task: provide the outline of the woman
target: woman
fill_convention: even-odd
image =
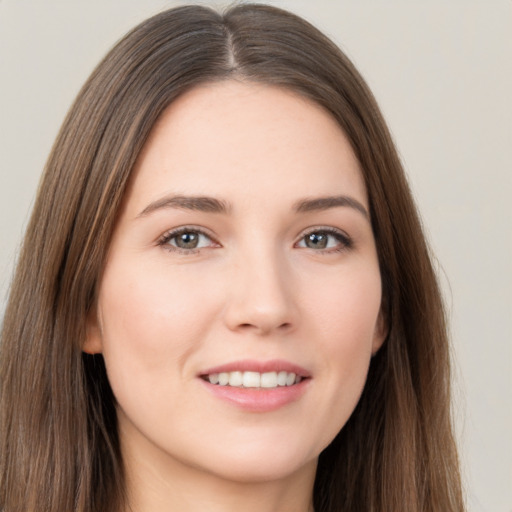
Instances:
[[[332,511],[463,511],[449,408],[449,359],[442,304],[420,223],[393,144],[373,97],[353,65],[328,39],[300,18],[272,7],[245,5],[232,8],[222,15],[203,7],[185,7],[164,12],[139,25],[110,52],[88,80],[67,117],[50,155],[20,258],[3,327],[1,362],[1,510],[50,511],[227,510]]]

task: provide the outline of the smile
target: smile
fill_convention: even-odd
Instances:
[[[217,398],[241,410],[259,413],[275,411],[300,399],[307,391],[311,384],[312,376],[310,372],[302,367],[287,361],[275,359],[266,361],[248,360],[235,361],[206,369],[197,375],[207,391]]]
[[[228,372],[213,373],[203,376],[203,379],[214,385],[234,387],[251,388],[263,388],[268,389],[289,386],[301,383],[302,377],[293,372],[281,371],[278,372],[274,371],[261,373],[254,371],[232,371]]]

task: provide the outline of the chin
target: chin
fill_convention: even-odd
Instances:
[[[251,445],[235,443],[221,453],[211,453],[205,458],[207,462],[203,466],[203,470],[222,479],[242,483],[253,483],[283,480],[300,472],[304,472],[308,474],[315,474],[320,449],[310,453],[302,447],[298,447],[283,440],[262,446],[258,442]]]
[[[302,472],[306,474],[316,474],[317,458],[306,461],[291,460],[291,457],[287,459],[283,458],[266,457],[263,460],[261,456],[254,460],[249,460],[239,457],[237,459],[209,468],[209,473],[224,480],[239,483],[250,484],[267,483],[273,481],[281,481]]]

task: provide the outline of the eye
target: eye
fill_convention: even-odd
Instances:
[[[203,248],[212,247],[217,245],[210,236],[198,229],[188,228],[185,227],[168,232],[158,241],[159,245],[164,246],[168,249],[186,253],[195,251]]]
[[[351,247],[352,243],[349,237],[340,231],[330,228],[322,228],[306,233],[300,240],[296,247],[307,248],[322,251],[333,252],[337,252]]]

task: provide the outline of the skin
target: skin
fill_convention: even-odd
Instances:
[[[371,355],[377,351],[386,335],[381,308],[381,281],[366,192],[358,162],[345,136],[331,116],[315,104],[283,89],[232,80],[198,87],[179,98],[163,114],[139,157],[111,245],[84,351],[104,354],[109,379],[118,403],[121,445],[126,467],[131,511],[280,511],[307,512],[310,508],[317,458],[344,425],[354,409],[363,388]],[[218,365],[246,359],[259,361],[284,360],[308,370],[301,396],[273,411],[255,412],[226,401],[211,393],[199,374]],[[224,212],[202,211],[169,204],[169,196],[213,197],[229,205]],[[182,249],[168,231],[185,226],[190,232],[205,231],[195,249]],[[336,196],[350,198],[341,205],[296,211],[297,201]],[[311,246],[304,236],[313,233],[327,241],[327,247]],[[326,227],[341,235],[324,234]]]

